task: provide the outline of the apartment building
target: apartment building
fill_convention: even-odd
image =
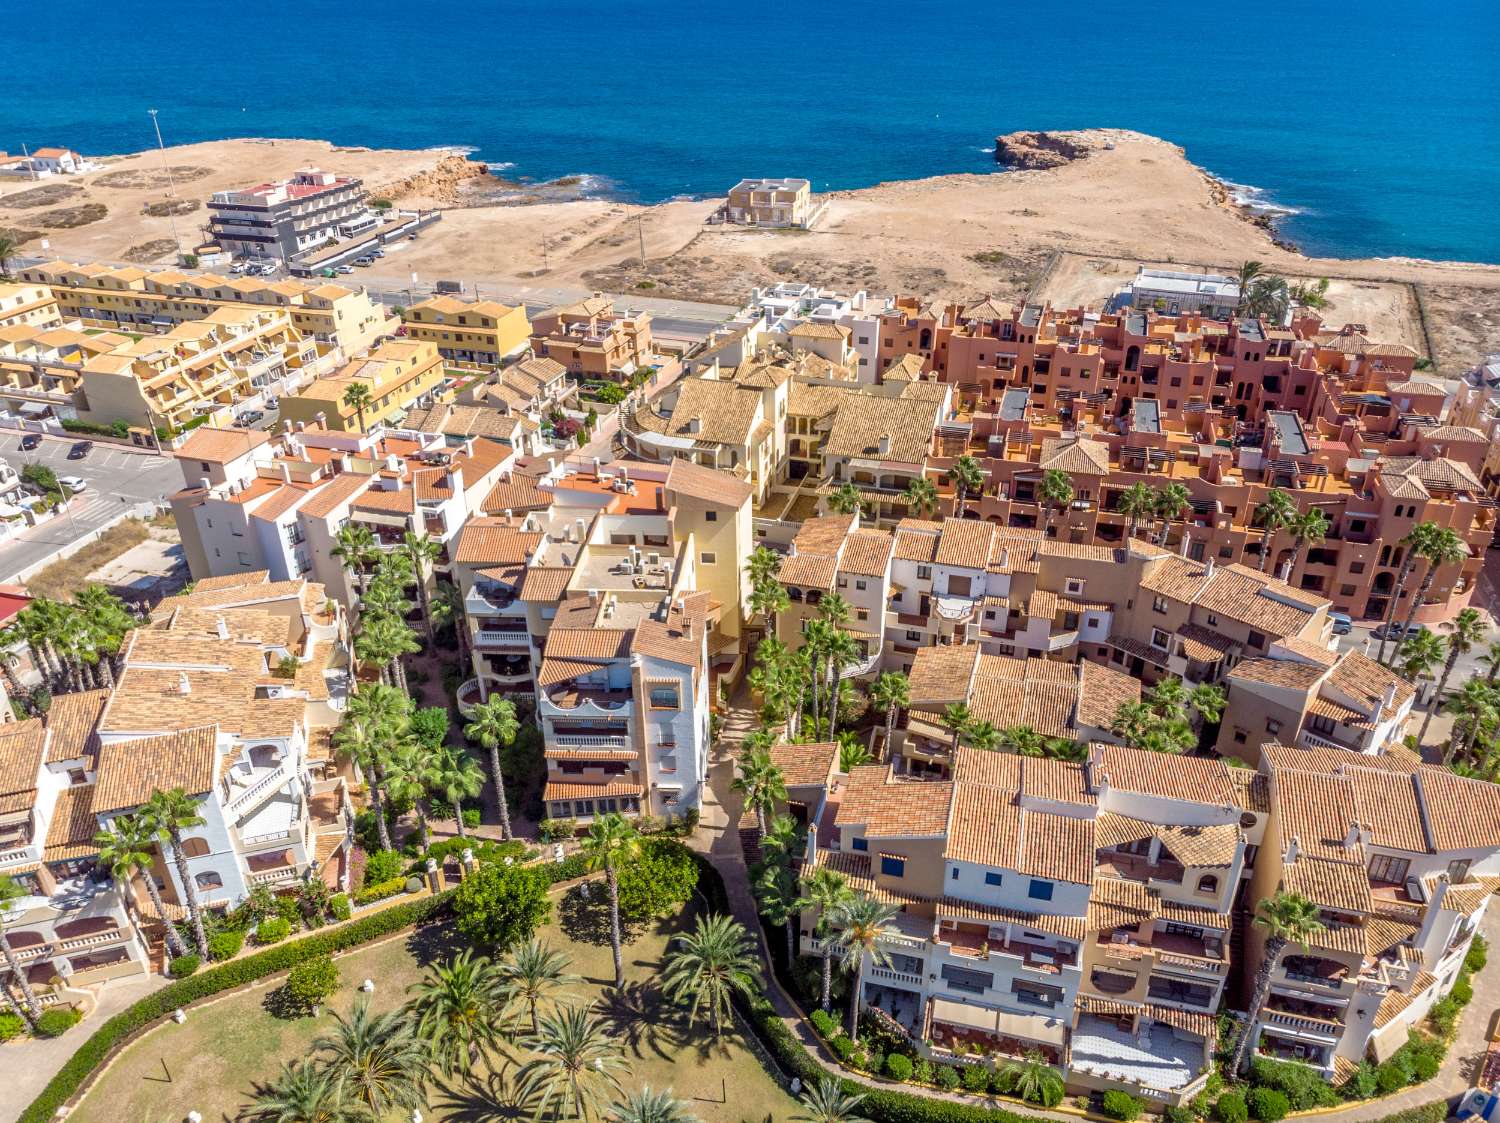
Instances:
[[[800,282],[784,282],[764,288],[753,288],[747,305],[707,338],[704,348],[688,363],[690,372],[716,358],[723,365],[732,366],[776,347],[794,353],[803,341],[814,342],[821,336],[825,352],[834,338],[826,329],[836,327],[847,348],[826,356],[845,366],[852,359],[856,381],[876,382],[878,347],[875,316],[880,305],[861,290],[847,295]]]
[[[57,696],[46,717],[7,725],[0,737],[0,786],[7,788],[0,820],[0,869],[29,891],[6,915],[6,930],[22,967],[47,1004],[79,998],[78,987],[148,971],[148,952],[138,927],[153,907],[140,884],[122,887],[96,865],[95,833],[147,801],[154,790],[182,789],[195,800],[204,823],[183,832],[187,870],[204,908],[232,908],[257,884],[289,889],[307,878],[322,878],[334,889],[347,888],[352,815],[345,779],[331,772],[325,731],[336,722],[348,688],[339,614],[319,587],[304,581],[272,582],[262,573],[202,582],[188,595],[169,599],[127,641],[123,668],[113,689]],[[175,862],[159,849],[147,874],[156,881],[171,919],[182,919],[188,895]]]
[[[461,301],[453,297],[440,295],[403,309],[401,313],[405,337],[433,344],[447,361],[494,366],[526,349],[531,339],[532,329],[524,306],[509,306],[493,301]]]
[[[213,193],[208,201],[209,217],[207,232],[211,240],[234,256],[285,261],[301,253],[321,248],[326,242],[355,238],[378,227],[379,219],[368,207],[363,181],[353,177],[340,176],[314,168],[299,169],[290,179],[262,183],[248,188]]]
[[[367,431],[375,426],[400,425],[409,411],[447,393],[442,355],[431,342],[395,338],[379,344],[364,357],[350,360],[338,369],[308,383],[293,395],[281,399],[281,419],[306,425],[317,421],[336,431]],[[368,391],[368,404],[360,408],[344,400],[351,387],[360,386]]]
[[[596,293],[591,297],[565,307],[551,309],[537,316],[531,326],[531,349],[536,356],[550,358],[562,364],[572,376],[585,380],[625,382],[655,361],[650,314],[643,311],[616,309],[611,299]]]
[[[827,211],[827,201],[815,199],[811,192],[809,181],[804,178],[745,178],[730,188],[725,205],[716,213],[720,221],[740,225],[780,228],[790,227],[811,228]]]
[[[45,326],[17,323],[0,329],[0,400],[9,411],[28,419],[75,416],[82,367],[89,359],[118,350],[131,342],[130,336],[113,332],[90,332],[66,325]]]
[[[1131,307],[1138,310],[1151,309],[1169,314],[1200,313],[1219,319],[1229,319],[1237,310],[1241,299],[1238,282],[1227,275],[1155,269],[1141,266],[1133,280],[1124,288]]]
[[[132,268],[55,261],[26,267],[20,274],[23,280],[48,287],[63,318],[91,326],[157,332],[185,322],[202,320],[224,306],[244,304],[285,309],[301,335],[338,348],[348,357],[363,352],[381,337],[395,334],[400,323],[362,288],[354,289],[328,282],[315,283],[294,279],[274,280],[166,270],[153,272]]]
[[[47,328],[61,325],[62,319],[55,296],[45,285],[16,283],[7,281],[0,281],[0,329],[21,326]]]

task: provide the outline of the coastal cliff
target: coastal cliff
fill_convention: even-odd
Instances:
[[[430,168],[395,181],[371,187],[370,195],[395,201],[414,196],[433,200],[440,204],[452,204],[458,201],[461,190],[466,183],[489,173],[488,164],[469,160],[465,155],[452,154],[441,158]]]
[[[1018,131],[995,137],[995,162],[1017,170],[1045,170],[1060,167],[1084,156],[1100,147],[1096,133],[1076,132]]]

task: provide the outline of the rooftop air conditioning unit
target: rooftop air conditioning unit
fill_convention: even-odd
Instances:
[[[646,564],[653,566],[659,565],[661,561],[659,553],[651,553],[646,555]]]

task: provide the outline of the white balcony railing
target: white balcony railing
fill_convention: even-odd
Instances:
[[[248,787],[235,793],[232,788],[226,807],[231,814],[239,814],[252,805],[254,800],[273,793],[293,778],[293,772],[289,758]]]

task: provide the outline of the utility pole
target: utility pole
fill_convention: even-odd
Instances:
[[[158,118],[158,109],[152,108],[147,111],[152,118],[162,162],[162,166],[168,182],[168,218],[177,254],[180,262],[182,254],[181,243],[175,223],[175,184],[167,157]]]
[[[22,145],[23,149],[23,157],[25,158],[30,177],[34,183],[38,178],[35,166],[31,162],[27,146],[23,141]]]
[[[643,274],[646,272],[647,263],[643,232],[643,215],[638,213],[637,220],[639,245],[640,249],[641,270]]]

